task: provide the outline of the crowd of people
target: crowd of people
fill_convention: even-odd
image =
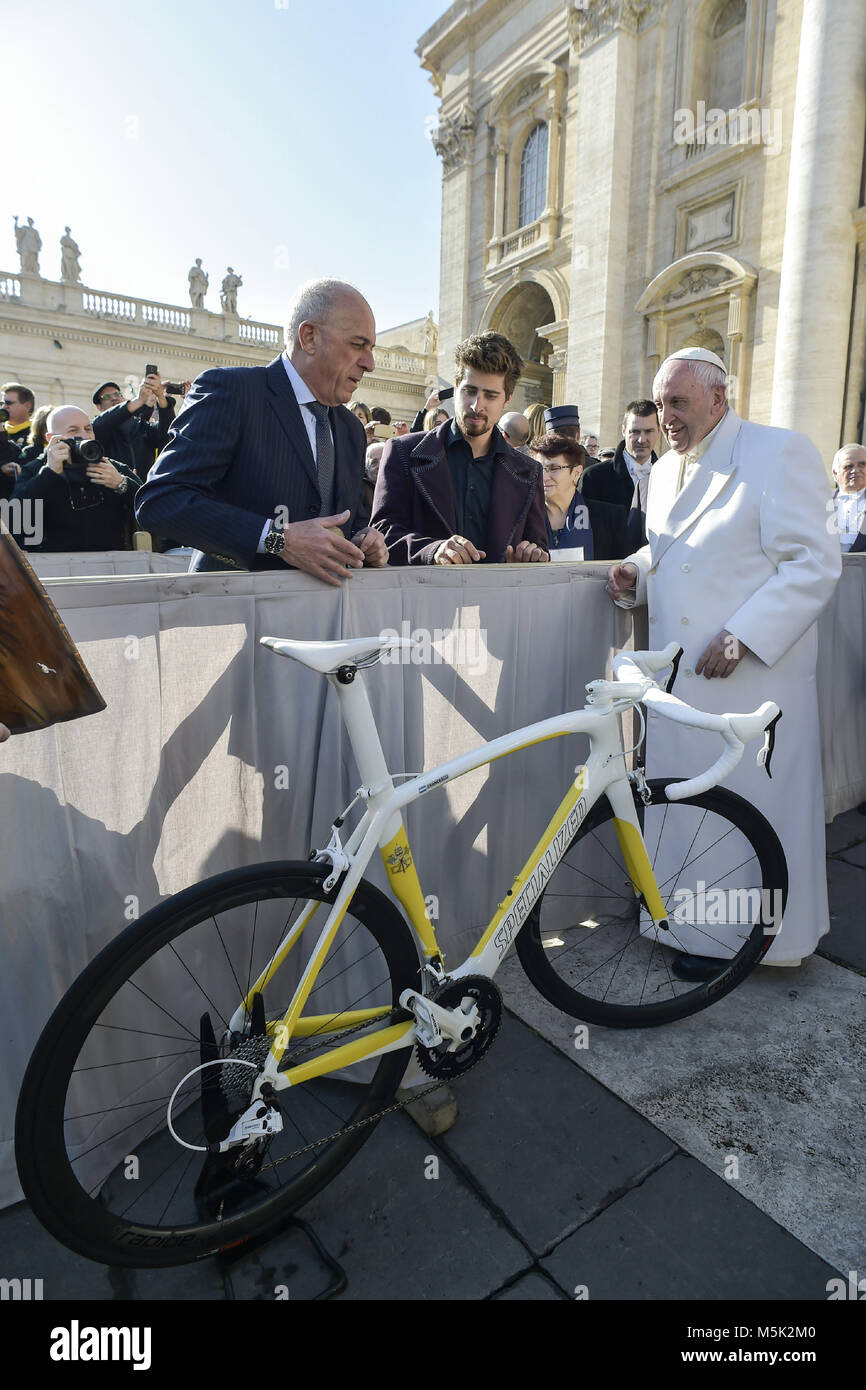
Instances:
[[[738,769],[733,784],[777,826],[789,863],[791,886],[783,943],[773,943],[767,963],[797,964],[828,927],[820,806],[796,794],[803,777],[820,786],[814,626],[842,571],[839,551],[866,551],[866,447],[845,444],[831,461],[836,487],[832,500],[822,459],[805,435],[742,421],[728,402],[725,363],[707,349],[684,348],[662,362],[650,396],[625,402],[619,441],[603,449],[596,434],[582,440],[578,406],[532,404],[522,413],[509,409],[525,365],[507,337],[490,331],[470,335],[456,347],[454,386],[433,392],[411,425],[357,399],[363,377],[374,368],[375,321],[369,304],[356,289],[333,279],[301,286],[290,309],[286,351],[265,367],[210,369],[185,390],[180,425],[159,373],[147,374],[134,401],[108,380],[93,393],[94,417],[70,405],[39,412],[32,391],[16,382],[4,385],[0,472],[7,498],[40,502],[45,517],[41,550],[116,548],[127,543],[132,525],[192,550],[192,571],[294,568],[336,587],[363,566],[549,563],[557,559],[609,561],[608,594],[622,608],[647,604],[653,646],[680,645],[683,695],[705,709],[750,709],[769,695],[784,709],[790,746],[798,750],[769,789],[756,773]],[[707,978],[715,963],[684,953],[674,970],[687,979]],[[688,775],[692,747],[680,738],[676,764]],[[664,754],[663,740],[653,733],[653,757]],[[702,744],[694,763],[706,763]]]
[[[37,405],[33,391],[18,382],[6,382],[1,389],[5,420],[0,429],[0,503],[5,524],[29,551],[99,551],[131,548],[135,528],[134,497],[167,440],[175,415],[177,399],[167,395],[158,372],[146,375],[137,396],[129,401],[116,382],[104,381],[93,394],[94,417],[75,405]],[[38,506],[38,525],[23,529],[22,517],[31,517]]]
[[[597,433],[581,434],[578,406],[533,403],[523,412],[508,410],[523,367],[515,348],[499,334],[473,335],[457,348],[455,387],[432,392],[411,422],[356,398],[366,364],[356,363],[349,400],[342,391],[326,403],[329,453],[335,445],[334,410],[344,409],[362,426],[336,464],[354,470],[358,487],[349,490],[354,531],[371,524],[385,542],[367,541],[363,551],[390,564],[568,560],[620,559],[646,543],[646,508],[650,475],[664,443],[655,402],[638,397],[625,404],[619,440],[604,448]],[[3,385],[0,433],[0,502],[40,503],[40,526],[17,538],[32,551],[130,549],[142,509],[154,548],[188,547],[210,557],[208,567],[245,565],[186,524],[195,508],[172,518],[171,528],[154,515],[149,474],[161,479],[165,460],[174,474],[178,457],[188,452],[174,429],[178,404],[156,372],[145,375],[137,395],[130,400],[115,381],[106,380],[93,391],[93,418],[77,407],[38,404],[31,389],[14,381]],[[837,531],[842,552],[866,551],[866,447],[852,442],[839,450],[831,463],[836,488],[828,524]],[[206,414],[201,409],[213,371],[181,386],[189,409],[185,432]],[[305,569],[304,561],[266,550],[260,542],[251,567],[279,560]],[[305,351],[295,337],[301,323],[290,326],[289,349],[273,367]],[[232,436],[216,454],[229,466],[238,441]],[[317,425],[305,413],[304,421],[314,462]],[[13,533],[20,510],[4,508],[4,521]],[[315,520],[308,503],[304,520]]]

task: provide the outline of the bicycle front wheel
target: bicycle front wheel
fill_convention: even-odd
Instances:
[[[58,1240],[90,1259],[114,1265],[156,1267],[183,1264],[261,1234],[319,1192],[356,1153],[395,1094],[409,1055],[404,1048],[277,1093],[283,1132],[216,1156],[206,1150],[226,1137],[233,1123],[249,1106],[253,1085],[270,1047],[274,1023],[284,1015],[336,894],[322,887],[330,867],[312,863],[273,863],[227,872],[170,898],[123,933],[94,960],[64,997],[40,1038],[23,1081],[16,1123],[16,1155],[21,1183],[37,1217]],[[364,880],[351,901],[305,1006],[306,1034],[292,1039],[280,1069],[323,1055],[351,1037],[400,1019],[399,993],[418,984],[418,957],[410,931],[394,905]],[[233,1032],[232,1019],[310,899],[322,904]]]
[[[529,978],[546,999],[566,1013],[591,1023],[617,1027],[648,1027],[696,1013],[738,985],[772,945],[787,899],[787,865],[781,845],[771,825],[749,802],[722,787],[680,802],[668,802],[665,793],[672,780],[648,781],[652,800],[647,808],[636,799],[647,850],[668,916],[667,930],[656,930],[634,891],[613,826],[613,814],[607,799],[602,797],[575,835],[518,935],[515,949]],[[673,971],[676,951],[716,958],[718,968],[711,978],[696,982],[681,980]]]

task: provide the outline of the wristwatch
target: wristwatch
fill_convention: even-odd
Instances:
[[[264,548],[265,552],[271,555],[280,556],[285,548],[286,542],[284,532],[282,527],[278,526],[276,522],[271,522],[271,529],[264,539]]]
[[[129,480],[127,476],[121,474],[121,480],[116,489],[115,489],[118,494],[123,495],[127,490],[129,486]]]

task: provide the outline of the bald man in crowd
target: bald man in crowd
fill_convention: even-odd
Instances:
[[[530,430],[529,422],[521,412],[506,412],[499,421],[499,428],[511,446],[521,452],[528,453],[528,445]]]
[[[47,420],[45,452],[24,466],[13,490],[12,499],[30,499],[38,505],[41,524],[37,543],[26,542],[28,550],[47,552],[68,551],[101,551],[127,548],[134,521],[133,500],[141,484],[135,473],[127,464],[103,457],[87,462],[76,456],[74,441],[95,443],[93,427],[86,413],[76,406],[66,405],[53,410]]]
[[[837,487],[833,499],[834,524],[843,553],[861,553],[866,551],[866,447],[859,444],[848,444],[838,450],[832,461],[832,471]]]
[[[670,450],[653,465],[647,494],[647,545],[609,569],[608,592],[621,607],[649,606],[649,645],[658,651],[674,640],[684,649],[674,693],[696,708],[713,713],[750,712],[769,699],[782,710],[770,781],[750,748],[724,785],[752,802],[774,826],[787,856],[789,879],[788,907],[765,963],[798,965],[829,929],[820,748],[816,685],[817,619],[833,593],[842,567],[837,538],[827,529],[828,479],[818,451],[804,434],[743,422],[728,404],[725,363],[706,349],[686,348],[664,361],[654,381],[653,396]],[[709,736],[650,712],[647,731],[647,773],[689,778],[707,769],[718,755]],[[708,979],[733,950],[721,929],[690,928],[676,932],[680,951],[670,968],[684,980]],[[720,878],[712,852],[702,856],[699,877],[710,885]]]

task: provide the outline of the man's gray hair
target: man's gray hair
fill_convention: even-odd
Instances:
[[[296,292],[289,309],[286,332],[290,351],[295,342],[300,325],[306,321],[320,323],[326,320],[330,314],[339,295],[347,291],[353,292],[363,298],[360,291],[354,286],[333,278],[320,278],[301,285]]]
[[[834,477],[838,469],[842,467],[845,457],[850,451],[856,451],[857,453],[866,454],[866,446],[854,442],[841,446],[834,455],[832,460],[831,467]]]
[[[652,392],[654,399],[657,395],[660,384],[674,369],[675,365],[685,364],[689,367],[697,383],[707,392],[713,387],[720,385],[727,389],[727,374],[713,363],[685,358],[679,358],[662,364],[653,381]]]

